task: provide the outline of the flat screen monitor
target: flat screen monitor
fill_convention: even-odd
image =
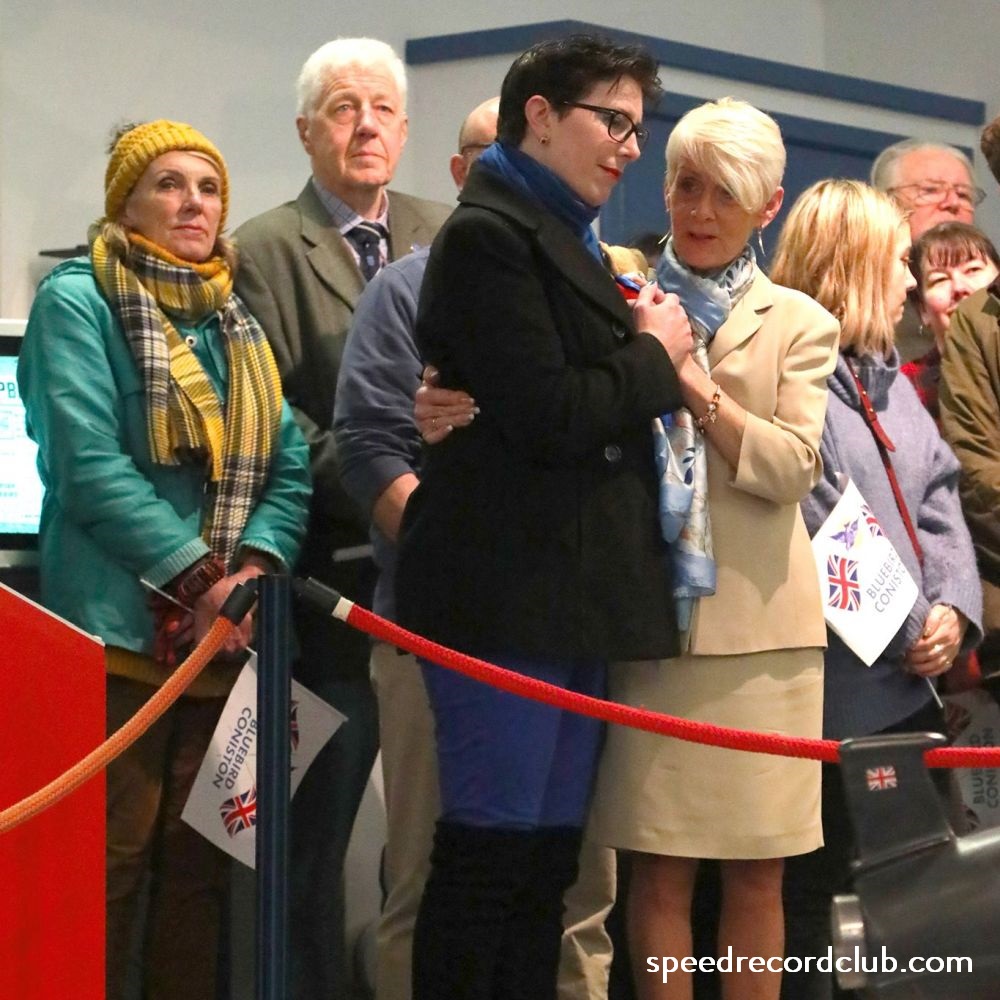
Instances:
[[[16,380],[16,367],[23,326],[4,320],[0,335],[0,550],[27,551],[37,550],[38,532],[43,490],[36,466],[37,448],[27,435],[25,428],[25,415]],[[13,328],[17,330],[17,334],[8,333]]]

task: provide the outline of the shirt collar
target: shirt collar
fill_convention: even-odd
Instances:
[[[339,232],[343,235],[361,223],[367,221],[373,221],[379,223],[388,231],[389,201],[388,193],[383,191],[382,210],[374,220],[366,220],[361,216],[349,205],[330,191],[313,175],[311,179],[314,189],[322,204],[329,214],[332,222]]]

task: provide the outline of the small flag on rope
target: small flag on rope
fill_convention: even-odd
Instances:
[[[897,788],[897,780],[895,767],[890,765],[866,769],[866,778],[869,791],[880,791]]]

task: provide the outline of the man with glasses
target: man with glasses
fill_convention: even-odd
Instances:
[[[987,195],[975,183],[972,164],[961,150],[946,144],[910,139],[892,145],[881,152],[874,162],[871,171],[871,182],[873,186],[891,195],[908,214],[911,241],[915,241],[927,230],[940,223],[953,222],[974,223],[976,208]],[[923,333],[920,321],[912,302],[908,300],[906,309],[896,331],[896,345],[903,363],[925,354],[931,345],[931,337]]]

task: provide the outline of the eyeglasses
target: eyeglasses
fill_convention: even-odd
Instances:
[[[486,150],[492,143],[468,143],[461,146],[458,153],[465,158],[470,152],[481,152]]]
[[[604,120],[610,137],[618,143],[625,143],[634,133],[638,147],[642,149],[649,137],[649,130],[642,125],[636,123],[625,113],[616,109],[578,102],[562,101],[560,105],[592,111]]]
[[[954,184],[942,181],[931,180],[895,186],[887,189],[890,194],[900,191],[910,191],[908,198],[914,206],[925,206],[941,204],[952,191],[958,199],[970,208],[980,205],[986,197],[986,192],[979,187],[965,184]]]

